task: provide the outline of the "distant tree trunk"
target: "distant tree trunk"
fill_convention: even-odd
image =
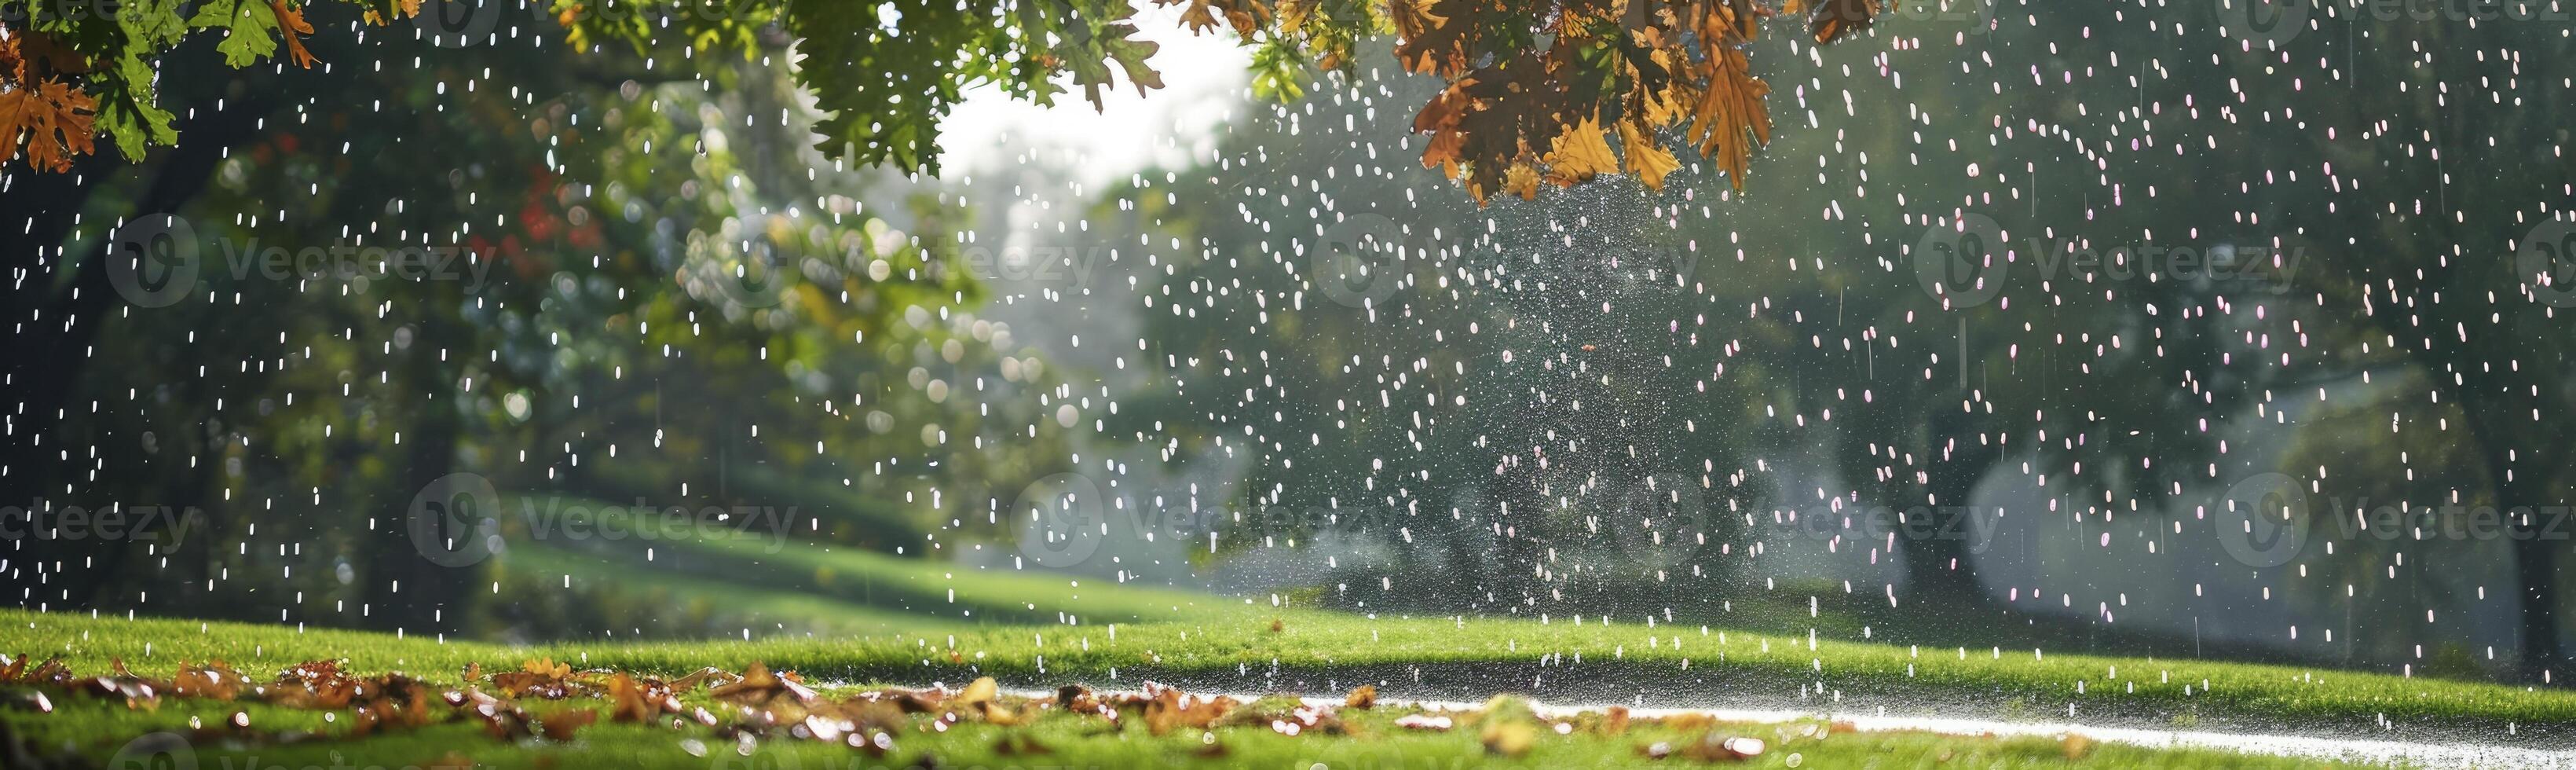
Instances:
[[[1929,522],[1909,522],[1898,530],[1905,568],[1904,596],[1913,601],[1949,607],[1981,607],[1993,603],[1976,575],[1974,559],[1979,524],[1968,519],[1975,513],[1968,508],[1975,485],[2002,459],[2002,447],[1985,442],[1975,430],[1973,415],[1957,409],[1937,407],[1929,422],[1933,441],[1923,489],[1928,495]]]
[[[1542,548],[1537,539],[1546,528],[1548,498],[1541,490],[1541,477],[1535,456],[1522,456],[1508,466],[1492,487],[1493,493],[1490,502],[1502,531],[1487,535],[1494,539],[1492,552],[1484,554],[1483,582],[1495,595],[1496,602],[1526,609],[1528,601],[1546,594],[1546,581],[1539,578],[1535,571],[1542,561]],[[1502,513],[1505,505],[1509,506],[1509,514]]]
[[[119,299],[105,262],[113,257],[103,227],[78,251],[48,253],[71,234],[72,220],[85,207],[99,181],[97,174],[113,171],[121,160],[88,156],[73,173],[15,172],[8,197],[29,207],[26,220],[0,239],[6,263],[34,278],[21,290],[26,315],[12,320],[6,390],[17,402],[8,405],[9,434],[0,443],[0,482],[11,505],[65,495],[65,480],[87,477],[77,471],[55,476],[65,440],[62,417],[77,407],[75,394],[94,355],[93,340]],[[127,221],[149,215],[175,212],[198,195],[229,150],[252,139],[270,104],[267,100],[244,100],[222,110],[184,111],[178,126],[189,142],[166,150],[123,218]],[[127,543],[91,539],[74,545],[52,540],[52,546],[77,549],[78,553],[58,552],[56,558],[88,562],[98,574],[113,574],[129,549]],[[76,607],[85,604],[114,586],[114,580],[65,580],[62,600]]]
[[[2475,430],[2497,510],[2508,518],[2518,608],[2518,666],[2525,677],[2537,681],[2547,672],[2556,672],[2552,679],[2563,679],[2565,658],[2559,620],[2559,550],[2570,547],[2563,522],[2550,522],[2548,509],[2564,505],[2564,497],[2551,494],[2549,470],[2562,467],[2566,437],[2552,434],[2540,438],[2556,446],[2524,447],[2520,455],[2529,461],[2516,464],[2517,448],[2508,443],[2508,436],[2532,436],[2527,420],[2517,421],[2515,415],[2524,414],[2510,398],[2499,400],[2481,388],[2459,388],[2460,404]]]
[[[0,404],[7,430],[0,432],[0,502],[12,506],[61,502],[71,472],[56,476],[66,437],[59,428],[89,355],[91,332],[103,322],[113,291],[106,274],[87,254],[54,252],[68,235],[100,172],[112,166],[91,155],[69,173],[40,173],[14,168],[5,192],[14,211],[0,219],[0,252],[13,275],[25,277],[8,292],[10,351],[4,368],[8,402]],[[40,541],[49,558],[85,561],[98,555],[98,542]],[[56,581],[63,592],[56,597],[35,596],[33,600],[86,601],[98,588],[94,581]]]
[[[2557,617],[2558,591],[2557,586],[2559,542],[2540,539],[2544,522],[2541,514],[2536,510],[2515,521],[2513,542],[2516,574],[2521,602],[2520,644],[2522,649],[2521,666],[2527,676],[2534,678],[2563,668],[2562,641]]]
[[[402,484],[381,494],[364,554],[366,626],[418,634],[463,630],[465,604],[482,569],[481,563],[448,567],[430,560],[413,540],[409,524],[414,496],[454,472],[462,425],[452,384],[457,376],[444,360],[455,356],[464,335],[453,319],[445,318],[441,309],[421,314],[414,325],[414,339],[392,381],[413,389],[405,412],[410,418],[402,435],[401,466],[396,473]],[[450,302],[447,291],[432,291],[424,302]]]

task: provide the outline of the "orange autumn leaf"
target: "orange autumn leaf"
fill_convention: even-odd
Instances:
[[[65,171],[71,167],[73,157],[94,152],[96,102],[92,96],[63,82],[49,79],[0,93],[0,161],[16,158],[23,148],[29,166],[42,170]]]
[[[1825,0],[1814,8],[1809,21],[1811,38],[1818,44],[1828,44],[1847,36],[1869,28],[1881,9],[1879,0]]]
[[[271,7],[280,22],[279,26],[291,59],[300,67],[309,68],[317,61],[304,44],[303,37],[313,34],[316,29],[302,16],[300,8],[290,8],[284,0],[270,0]]]
[[[27,80],[26,63],[19,50],[21,37],[14,35],[0,38],[0,78],[14,82]]]
[[[1258,0],[1154,0],[1157,6],[1185,5],[1179,16],[1183,25],[1189,28],[1194,35],[1208,33],[1222,26],[1229,28],[1244,40],[1251,40],[1274,15],[1271,4]]]
[[[1767,83],[1750,75],[1750,64],[1742,50],[1729,48],[1720,51],[1718,69],[1701,95],[1691,120],[1701,154],[1712,159],[1729,177],[1734,187],[1740,191],[1754,148],[1769,141],[1771,122],[1763,101],[1769,90]]]
[[[395,18],[406,18],[416,17],[419,13],[421,0],[393,0],[392,8]],[[381,26],[391,23],[394,18],[389,18],[370,7],[363,15],[365,22],[371,25]]]
[[[1482,205],[1497,191],[1531,198],[1540,185],[1563,187],[1623,171],[1655,190],[1679,167],[1678,146],[1694,148],[1740,190],[1754,153],[1771,138],[1767,82],[1755,76],[1748,55],[1767,21],[1783,13],[1784,6],[1764,0],[1574,0],[1548,5],[1534,17],[1522,8],[1475,0],[1389,0],[1385,21],[1397,33],[1396,58],[1405,71],[1442,77],[1447,85],[1419,109],[1412,129],[1427,136],[1421,162],[1458,182]],[[1790,11],[1832,21],[1826,43],[1866,27],[1885,0],[1795,2]],[[1510,31],[1523,24],[1546,35],[1538,40]]]
[[[569,664],[557,664],[550,658],[538,658],[525,660],[522,665],[522,671],[555,679],[562,679],[570,676],[571,670]]]

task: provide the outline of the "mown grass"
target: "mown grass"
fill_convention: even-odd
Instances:
[[[1259,611],[1240,600],[1172,590],[1118,585],[1111,581],[1037,578],[1026,574],[996,573],[864,550],[750,535],[643,540],[596,537],[550,539],[516,531],[508,533],[512,548],[500,557],[513,571],[550,590],[567,577],[576,585],[601,582],[600,572],[642,570],[705,585],[730,584],[771,592],[787,590],[845,603],[943,619],[952,624],[995,624],[1112,623],[1250,617]],[[564,498],[550,501],[565,521],[579,521],[586,530],[607,522],[626,532],[637,528],[631,509],[600,502]]]
[[[1612,681],[1670,704],[1749,699],[1826,714],[1845,708],[1843,691],[1869,694],[1854,704],[1913,698],[1951,716],[2091,719],[2106,714],[2250,724],[2319,723],[2350,729],[2389,721],[2500,735],[2506,727],[2576,724],[2576,692],[2257,664],[2048,653],[2027,649],[1913,647],[1628,620],[1367,616],[1059,576],[972,569],[852,550],[744,539],[665,543],[653,561],[538,542],[515,542],[499,573],[519,612],[573,611],[602,597],[669,606],[653,618],[711,625],[740,623],[754,638],[686,642],[613,639],[522,645],[297,627],[0,609],[0,654],[64,657],[78,673],[104,673],[120,660],[145,675],[166,676],[178,663],[221,659],[258,677],[312,659],[345,659],[356,672],[401,671],[441,686],[458,686],[467,663],[502,671],[537,657],[579,666],[675,677],[710,665],[738,671],[755,660],[823,682],[961,683],[986,674],[1025,688],[1076,682],[1128,690],[1151,678],[1249,692],[1304,686],[1313,695],[1372,681],[1404,686],[1469,671],[1482,691],[1559,692],[1563,683]],[[1487,758],[1472,731],[1429,733],[1401,730],[1372,714],[1358,718],[1353,739],[1293,739],[1259,729],[1217,730],[1215,751],[1198,735],[1155,737],[1071,721],[1024,728],[1053,752],[1042,756],[999,754],[993,726],[972,723],[909,737],[901,751],[876,759],[825,746],[772,744],[759,753],[762,767],[902,766],[926,755],[946,765],[1111,767],[1218,761],[1259,766],[1466,767],[1490,761],[1557,768],[1647,765],[1638,748],[1680,734],[1548,735],[1525,757]],[[458,750],[472,760],[512,767],[569,760],[578,765],[702,766],[742,756],[705,733],[709,759],[685,753],[670,730],[601,723],[570,744],[501,743],[454,724],[363,741],[284,745],[214,744],[203,748],[270,767],[331,766],[334,755],[390,766],[430,763]],[[259,727],[331,731],[316,713],[264,706],[171,701],[148,713],[105,701],[60,697],[58,713],[41,715],[0,703],[0,721],[44,746],[70,745],[94,762],[143,733],[220,720],[240,709]],[[2067,766],[2066,747],[2050,740],[2008,740],[1877,732],[1837,735],[1806,749],[1784,745],[1749,766],[1781,766],[1793,751],[1812,767]],[[2296,767],[2288,760],[2102,744],[2078,753],[2077,767]],[[1729,727],[1773,739],[1775,725]],[[718,580],[679,567],[735,571]]]
[[[2000,650],[1924,649],[1663,626],[1474,619],[1370,618],[1315,612],[1279,613],[1277,623],[1235,621],[980,628],[842,638],[782,637],[747,641],[509,646],[345,631],[144,618],[132,619],[0,610],[0,651],[64,657],[80,671],[98,671],[117,658],[146,670],[220,657],[248,670],[282,667],[309,659],[347,658],[360,670],[400,670],[435,681],[451,681],[468,661],[505,669],[531,657],[548,657],[582,666],[676,675],[710,665],[737,668],[755,660],[825,679],[922,683],[986,674],[1029,686],[1078,681],[1118,687],[1148,678],[1224,677],[1279,668],[1386,679],[1419,667],[1505,667],[1544,676],[1635,676],[1667,699],[1686,700],[1768,682],[1810,683],[1820,696],[1840,689],[1895,686],[1932,698],[2026,709],[2034,716],[2131,712],[2354,724],[2386,719],[2480,726],[2565,724],[2576,720],[2576,692],[2225,662],[2110,658]],[[1833,701],[1821,696],[1805,707],[1830,708]]]
[[[924,633],[966,624],[947,618],[846,601],[809,592],[760,587],[608,561],[539,544],[521,542],[502,557],[496,580],[506,586],[545,585],[559,590],[525,591],[491,612],[502,621],[556,632],[579,626],[584,636],[618,639],[640,636],[707,636],[722,630],[765,636],[784,634],[858,636],[906,631]]]

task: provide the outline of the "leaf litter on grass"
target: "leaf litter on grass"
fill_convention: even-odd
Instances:
[[[874,760],[890,761],[909,737],[948,751],[938,737],[970,724],[991,728],[989,754],[1005,758],[1050,757],[1066,749],[1067,733],[1040,729],[1041,720],[1083,720],[1073,739],[1123,734],[1134,723],[1151,736],[1178,740],[1198,760],[1224,760],[1240,756],[1246,744],[1220,735],[1267,734],[1292,740],[1379,742],[1460,731],[1474,740],[1460,749],[1505,762],[1539,761],[1542,741],[1568,736],[1604,742],[1613,751],[1651,762],[1736,763],[1769,755],[1790,763],[1832,736],[1856,731],[1844,722],[1732,723],[1698,712],[1640,716],[1620,707],[1574,713],[1542,713],[1524,699],[1504,694],[1470,708],[1381,702],[1375,685],[1363,684],[1332,700],[1277,694],[1252,699],[1193,692],[1149,681],[1133,691],[1102,692],[1074,683],[1033,695],[1004,690],[993,677],[980,677],[962,687],[816,686],[794,671],[776,671],[756,660],[737,672],[708,666],[673,680],[621,669],[581,669],[543,657],[488,675],[478,663],[463,667],[454,686],[435,685],[395,671],[360,676],[339,660],[310,660],[258,678],[220,661],[177,664],[168,679],[138,674],[117,661],[104,676],[81,675],[61,660],[0,659],[0,685],[32,700],[84,701],[127,711],[214,710],[224,714],[210,724],[193,714],[179,737],[190,745],[228,752],[315,743],[351,743],[441,724],[465,725],[491,738],[494,750],[583,751],[582,732],[602,722],[667,730],[671,747],[698,758],[725,750],[749,757],[768,745],[836,745]],[[252,724],[249,704],[323,713],[323,728],[272,727]],[[2068,736],[2053,746],[2069,761],[2087,760],[2095,745],[2082,736]],[[448,746],[433,765],[471,766],[475,748]],[[31,743],[0,748],[38,757]],[[1943,763],[1961,752],[1944,744],[1937,759]],[[1318,743],[1315,754],[1332,752],[1331,743]],[[1986,735],[1970,745],[1999,745]],[[1361,720],[1355,714],[1391,712]]]

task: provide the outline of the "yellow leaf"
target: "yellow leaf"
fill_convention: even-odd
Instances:
[[[569,664],[557,664],[549,658],[536,658],[523,661],[522,670],[526,673],[560,679],[570,676],[571,670]]]
[[[1680,166],[1673,153],[1659,145],[1651,131],[1642,128],[1633,120],[1621,122],[1618,127],[1622,145],[1626,153],[1626,168],[1628,173],[1635,176],[1650,189],[1659,190],[1665,177]]]
[[[1534,166],[1526,162],[1521,162],[1510,166],[1503,175],[1502,190],[1517,195],[1525,200],[1534,199],[1539,185],[1540,176]]]
[[[966,705],[994,701],[998,696],[998,683],[993,677],[980,677],[972,682],[960,692],[956,699],[959,704]]]
[[[1588,118],[1569,130],[1558,135],[1546,160],[1549,170],[1548,181],[1557,186],[1565,186],[1586,181],[1600,174],[1618,172],[1618,160],[1604,138],[1604,132],[1596,119]]]
[[[1768,84],[1750,75],[1749,62],[1742,50],[1725,46],[1706,63],[1708,78],[1692,120],[1700,151],[1728,175],[1732,185],[1740,191],[1754,148],[1769,141],[1770,121],[1763,101],[1768,92]]]

